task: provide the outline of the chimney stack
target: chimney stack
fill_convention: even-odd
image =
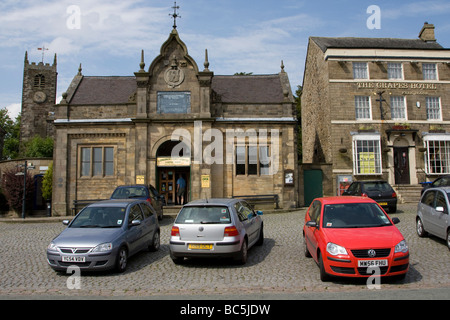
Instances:
[[[433,24],[429,24],[428,22],[425,22],[419,34],[419,38],[423,41],[428,42],[436,42],[435,35],[435,31],[434,33],[435,28]]]

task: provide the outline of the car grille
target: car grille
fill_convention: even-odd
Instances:
[[[60,248],[60,250],[62,253],[73,254],[83,254],[87,253],[92,249],[90,248]]]
[[[389,248],[385,248],[387,249],[374,249],[376,253],[376,254],[374,257],[370,257],[368,254],[369,249],[351,250],[352,254],[357,258],[373,258],[388,257],[390,253],[391,249]]]
[[[364,268],[358,267],[357,269],[359,274],[362,275],[370,275],[374,274],[374,268]],[[388,267],[380,267],[379,270],[379,275],[384,275],[388,271]]]

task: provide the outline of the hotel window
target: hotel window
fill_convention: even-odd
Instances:
[[[355,114],[356,120],[370,120],[371,118],[371,110],[370,97],[368,96],[355,96]]]
[[[388,79],[403,79],[403,76],[402,63],[388,63],[388,70],[387,68],[388,74]]]
[[[424,138],[425,148],[426,146],[425,161],[425,170],[426,174],[446,174],[450,173],[450,135],[426,135]]]
[[[391,118],[394,120],[406,120],[407,118],[406,108],[405,97],[401,96],[391,96],[390,100],[391,106]]]
[[[236,146],[236,175],[270,175],[270,165],[271,159],[269,155],[269,146]]]
[[[368,66],[367,62],[353,62],[353,73],[354,79],[368,79]]]
[[[373,135],[353,135],[353,169],[355,175],[378,175],[382,173],[381,156],[380,137],[378,133]]]
[[[425,80],[437,80],[437,65],[433,63],[424,63],[422,64],[423,78]]]
[[[81,147],[80,172],[81,177],[97,177],[114,176],[114,147],[99,147]]]
[[[440,98],[438,97],[426,97],[426,108],[427,120],[441,120],[441,111]]]

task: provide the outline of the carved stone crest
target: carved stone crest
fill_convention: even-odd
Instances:
[[[165,82],[171,87],[173,88],[178,86],[183,82],[185,77],[184,72],[183,70],[179,68],[179,64],[175,56],[171,59],[171,63],[169,68],[165,71],[164,78]]]

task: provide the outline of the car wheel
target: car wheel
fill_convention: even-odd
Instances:
[[[447,231],[447,236],[446,240],[448,249],[450,250],[450,230]]]
[[[244,240],[241,247],[237,261],[239,264],[243,265],[247,262],[248,254],[248,250],[247,241],[245,238]]]
[[[256,241],[256,245],[260,246],[263,245],[264,240],[264,236],[263,225],[261,225],[261,227],[259,237],[257,243]]]
[[[318,258],[319,262],[320,274],[320,280],[323,282],[329,281],[330,277],[326,272],[325,269],[322,257],[320,253]]]
[[[416,230],[419,237],[424,237],[428,234],[427,233],[424,228],[421,218],[417,218],[416,221]]]
[[[170,256],[174,264],[175,263],[177,265],[179,265],[183,263],[184,261],[184,257],[177,257],[172,254],[172,252],[170,252]]]
[[[307,246],[306,240],[306,236],[303,236],[303,242],[304,252],[304,256],[308,258],[311,258],[311,255]]]
[[[152,241],[148,248],[150,252],[151,251],[154,252],[154,251],[158,251],[160,247],[160,233],[159,231],[155,231]]]
[[[125,271],[127,267],[128,253],[126,247],[121,247],[119,250],[119,251],[116,258],[116,270],[120,273],[124,272]]]

